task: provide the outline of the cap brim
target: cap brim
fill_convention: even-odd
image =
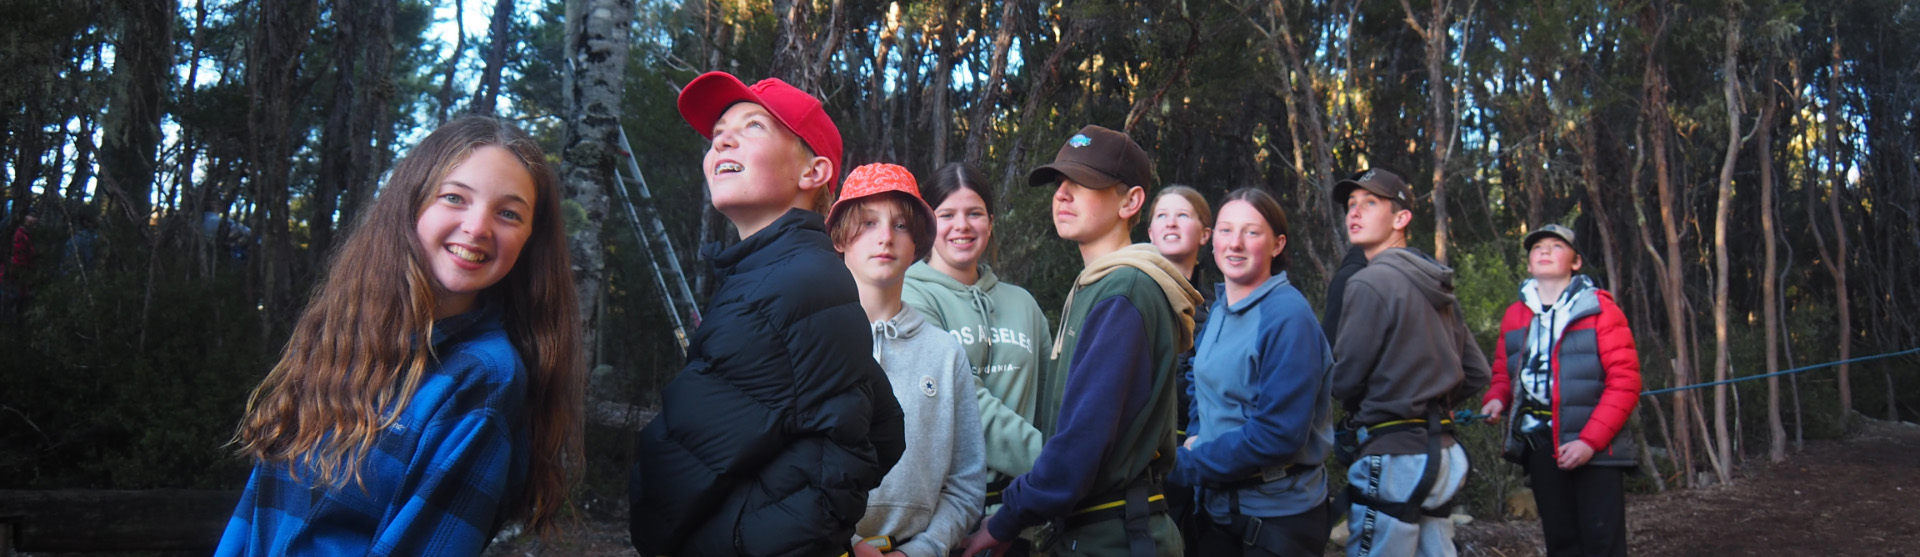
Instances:
[[[1552,237],[1558,239],[1572,247],[1573,243],[1565,237],[1556,232],[1542,229],[1531,232],[1523,238],[1523,251],[1530,251],[1537,242],[1546,237]],[[1574,251],[1577,255],[1578,251],[1576,247]]]
[[[1065,161],[1058,160],[1030,171],[1028,181],[1030,186],[1044,186],[1056,184],[1063,178],[1070,179],[1082,186],[1093,189],[1106,189],[1120,184],[1121,180],[1087,165],[1074,161]]]
[[[740,102],[751,102],[765,106],[764,102],[736,77],[724,72],[709,72],[694,79],[683,88],[677,100],[678,109],[683,118],[704,138],[711,139],[713,134],[713,125],[731,106]],[[782,119],[781,124],[792,127]]]
[[[1359,183],[1352,180],[1342,180],[1335,185],[1331,192],[1332,200],[1336,207],[1344,210],[1347,206],[1348,199],[1354,189],[1363,189]]]

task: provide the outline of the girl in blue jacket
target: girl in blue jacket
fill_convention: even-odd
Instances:
[[[580,459],[583,376],[575,301],[556,176],[542,151],[525,132],[491,117],[461,117],[433,132],[395,166],[386,185],[336,251],[326,277],[316,288],[279,361],[252,395],[234,441],[255,467],[215,555],[477,555],[507,521],[549,533],[568,490],[569,467]]]
[[[1187,439],[1178,453],[1171,481],[1197,486],[1211,525],[1199,534],[1195,555],[1321,555],[1329,535],[1326,476],[1321,464],[1331,444],[1330,349],[1306,299],[1287,279],[1287,219],[1279,203],[1264,191],[1245,187],[1221,200],[1212,235],[1214,261],[1225,279],[1199,339],[1192,367],[1194,398]]]

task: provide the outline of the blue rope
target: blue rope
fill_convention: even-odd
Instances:
[[[1643,392],[1640,396],[1649,396],[1687,390],[1796,373],[1851,363],[1863,362],[1872,360],[1920,353],[1920,347],[1907,350],[1806,366],[1767,374],[1737,378],[1726,380]],[[1452,417],[1456,425],[1466,425],[1484,421],[1492,416],[1484,414],[1477,414],[1470,410],[1457,410]]]
[[[1868,361],[1878,359],[1920,353],[1920,347],[1907,350],[1826,363],[1812,365],[1773,373],[1737,378],[1713,382],[1643,392],[1640,396],[1649,396],[1671,392],[1708,387],[1742,381],[1758,379],[1796,373],[1844,364]]]

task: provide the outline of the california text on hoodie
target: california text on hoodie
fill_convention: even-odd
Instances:
[[[1193,308],[1202,298],[1150,244],[1135,244],[1094,260],[1077,276],[1053,350],[1055,358],[1043,383],[1037,425],[1050,436],[1032,470],[1014,479],[1004,494],[1004,507],[990,518],[988,528],[995,538],[1009,541],[1023,529],[1066,516],[1087,504],[1107,502],[1082,499],[1123,489],[1140,479],[1163,474],[1172,467],[1177,383],[1173,375],[1178,354],[1190,348]]]
[[[924,315],[929,324],[950,332],[964,350],[973,372],[981,424],[986,436],[986,464],[994,479],[1013,477],[1030,470],[1044,439],[1033,424],[1044,359],[1051,349],[1050,329],[1045,316],[1031,294],[1021,287],[1001,282],[988,264],[979,264],[979,279],[969,286],[921,261],[909,267],[902,292],[903,301]]]
[[[874,361],[868,322],[851,275],[831,245],[820,214],[795,209],[735,245],[709,244],[702,252],[713,263],[717,284],[701,324],[690,340],[687,366],[664,387],[662,410],[637,436],[629,499],[631,538],[641,555],[775,555],[814,556],[844,553],[857,521],[865,514],[867,493],[878,486],[904,450],[903,416],[882,368]]]
[[[984,448],[970,367],[959,345],[910,307],[905,307],[890,320],[870,323],[875,345],[874,357],[885,371],[905,416],[905,431],[910,440],[900,460],[868,498],[866,514],[855,528],[858,537],[886,535],[909,541],[894,548],[912,557],[944,557],[976,524],[984,501],[985,485]]]
[[[1461,316],[1454,293],[1453,270],[1410,248],[1390,248],[1376,255],[1367,266],[1354,274],[1345,288],[1343,312],[1334,352],[1333,396],[1362,427],[1397,421],[1426,418],[1429,404],[1439,404],[1443,412],[1455,404],[1469,400],[1490,384],[1490,367]],[[1362,448],[1360,455],[1426,454],[1426,431],[1420,427],[1373,437]]]

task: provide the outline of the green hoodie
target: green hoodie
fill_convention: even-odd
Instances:
[[[968,286],[920,261],[908,268],[902,296],[904,302],[924,315],[930,323],[948,331],[960,342],[973,368],[981,422],[986,438],[987,469],[1002,477],[1014,477],[1029,471],[1039,454],[1044,438],[1033,424],[1045,358],[1051,351],[1050,327],[1032,294],[1020,287],[1001,283],[989,266],[980,263],[978,281]]]

